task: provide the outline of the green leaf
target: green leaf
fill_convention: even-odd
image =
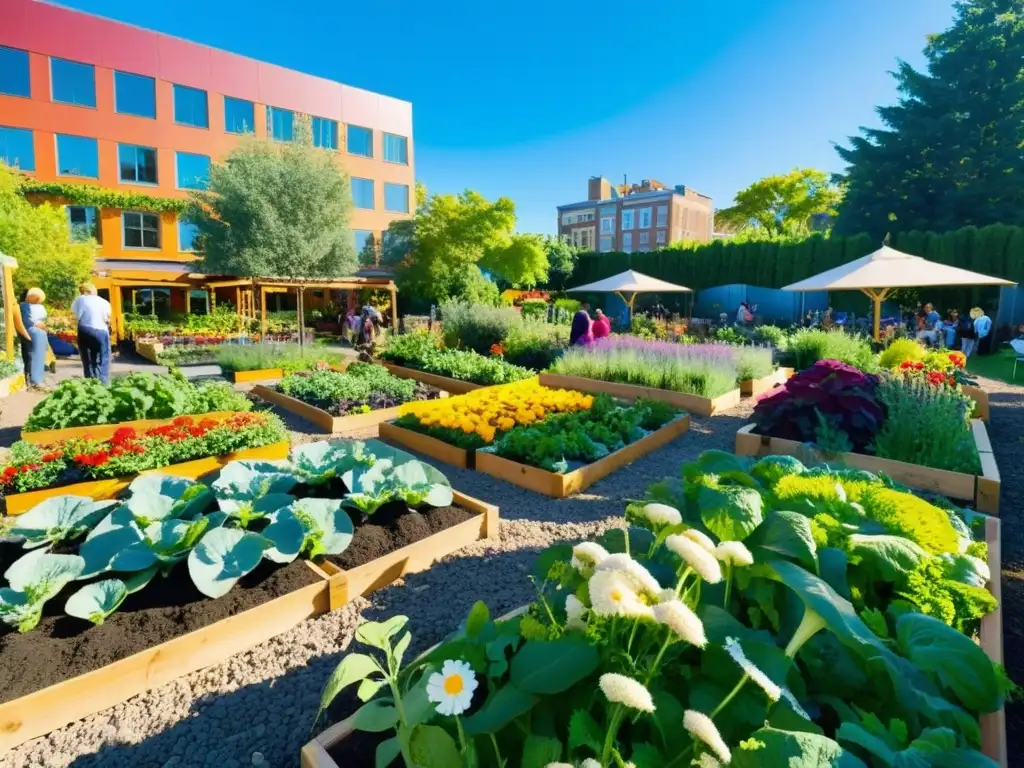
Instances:
[[[372,657],[358,653],[349,653],[341,661],[329,678],[321,695],[321,701],[314,722],[315,723],[338,694],[345,688],[357,682],[363,681],[372,674],[377,673],[383,674],[381,667]]]
[[[687,746],[691,741],[685,730],[679,727],[684,715],[685,709],[676,697],[666,691],[656,689],[653,693],[653,699],[655,704],[654,723],[662,745],[666,754],[676,754]],[[601,731],[597,730],[597,743],[601,742]],[[599,748],[594,751],[599,752]]]
[[[397,737],[392,737],[380,743],[376,749],[375,758],[375,768],[387,768],[401,753],[401,744]]]
[[[65,605],[65,614],[89,621],[96,625],[102,624],[105,619],[117,609],[128,595],[129,591],[124,582],[118,579],[106,579],[86,585],[70,596]]]
[[[31,603],[43,603],[56,595],[70,582],[80,577],[84,570],[85,562],[81,556],[51,554],[44,550],[36,549],[23,556],[10,565],[4,574],[9,584],[10,589],[27,594]]]
[[[557,738],[541,736],[532,733],[527,735],[524,743],[521,764],[521,768],[545,768],[551,763],[560,761],[562,756],[562,742]]]
[[[506,654],[507,649],[515,650],[519,642],[519,635],[500,635],[498,638],[488,643],[485,648],[489,663],[487,669],[488,676],[494,678],[500,678],[508,669],[508,660]]]
[[[848,600],[852,598],[847,580],[848,560],[845,551],[836,548],[828,547],[818,550],[819,572],[820,577],[842,597]]]
[[[858,746],[881,761],[886,766],[892,766],[895,759],[895,752],[884,739],[869,732],[857,723],[843,722],[836,733],[837,740],[844,743],[848,743]]]
[[[753,551],[757,548],[784,557],[796,560],[809,570],[818,571],[816,548],[808,518],[798,512],[774,511],[768,514],[762,523],[754,531],[745,543]]]
[[[386,682],[382,679],[378,680],[368,678],[361,680],[357,692],[357,696],[361,701],[366,702],[370,700],[381,688]]]
[[[412,759],[419,768],[452,768],[463,765],[456,741],[441,726],[419,725],[413,729],[409,747]]]
[[[393,653],[395,661],[395,668],[400,668],[403,656],[410,644],[412,638],[410,632],[405,632],[394,645]]]
[[[832,740],[820,735],[802,732],[794,732],[763,728],[753,733],[743,746],[733,751],[733,761],[729,764],[735,768],[766,768],[772,766],[795,768],[868,768],[861,760]]]
[[[486,604],[482,601],[476,601],[469,612],[466,622],[466,633],[468,637],[475,637],[479,635],[490,618],[490,612]]]
[[[601,753],[603,733],[595,719],[585,710],[574,710],[569,720],[568,749],[571,754],[581,747],[587,747],[597,754]],[[679,713],[681,719],[683,711],[680,707]]]
[[[427,722],[436,712],[436,705],[428,700],[427,691],[428,680],[433,668],[428,667],[424,671],[417,684],[407,691],[403,698],[403,705],[405,712],[406,724],[410,727]]]
[[[408,621],[407,617],[399,615],[391,618],[384,622],[364,622],[357,627],[355,634],[357,641],[381,650],[389,650],[391,638],[403,629]]]
[[[208,597],[217,598],[227,594],[240,578],[254,570],[261,561],[267,542],[261,535],[237,529],[218,528],[206,534],[199,543],[188,555],[188,571],[196,587]]]
[[[903,616],[896,622],[897,642],[900,652],[915,664],[938,680],[940,684],[952,692],[963,705],[974,712],[984,713],[997,711],[1004,704],[994,666],[979,646],[969,638],[935,618],[922,614],[911,613]]]
[[[849,554],[861,557],[863,561],[886,581],[900,583],[928,557],[927,552],[915,543],[903,537],[892,535],[873,535],[853,534],[848,539]]]
[[[638,768],[661,768],[668,762],[663,754],[653,745],[649,743],[643,742],[634,745],[629,758],[630,762]]]
[[[465,719],[463,724],[467,735],[474,735],[486,733],[497,733],[514,719],[531,710],[538,700],[537,696],[523,691],[509,683],[500,688],[487,699],[480,710]]]
[[[45,544],[56,544],[63,540],[75,538],[88,530],[109,512],[110,508],[118,503],[110,501],[96,502],[92,498],[67,495],[48,498],[26,512],[14,518],[9,535],[25,537],[25,549],[41,546]]]
[[[763,520],[763,500],[759,492],[750,488],[734,486],[723,486],[716,488],[703,487],[699,492],[697,502],[700,509],[701,519],[705,526],[721,541],[742,540],[752,533]]]
[[[527,693],[546,695],[561,693],[593,672],[597,667],[599,658],[597,650],[586,638],[564,637],[553,641],[527,641],[512,659],[510,676],[511,682]]]
[[[393,706],[380,700],[373,700],[366,703],[355,712],[352,723],[354,728],[361,731],[376,733],[386,731],[393,728],[398,724],[399,718],[397,709]]]

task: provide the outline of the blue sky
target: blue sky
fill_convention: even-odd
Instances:
[[[587,177],[600,174],[614,180],[652,178],[671,184],[683,183],[713,197],[718,208],[727,206],[737,191],[760,177],[801,167],[842,170],[831,141],[843,141],[861,125],[878,125],[873,106],[894,101],[896,92],[888,72],[900,57],[920,66],[925,35],[945,29],[952,17],[951,0],[660,0],[638,5],[600,0],[579,4],[525,0],[515,3],[491,3],[478,0],[400,0],[314,4],[264,0],[64,0],[67,5],[413,101],[417,176],[431,191],[454,192],[471,187],[492,198],[505,194],[516,201],[520,231],[554,232],[556,205],[585,199]]]

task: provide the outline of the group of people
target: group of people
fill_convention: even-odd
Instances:
[[[358,313],[354,308],[348,309],[344,319],[339,318],[339,322],[345,331],[349,342],[354,346],[372,346],[376,341],[379,327],[383,322],[383,317],[377,309],[369,305],[365,305]]]
[[[972,308],[967,317],[961,317],[957,309],[951,310],[947,322],[943,323],[942,318],[930,302],[923,305],[919,305],[915,313],[916,339],[934,346],[939,346],[940,342],[950,349],[956,349],[958,340],[961,351],[968,357],[977,352],[983,339],[989,336],[992,330],[993,322],[981,307]]]
[[[78,333],[78,347],[85,377],[98,379],[108,385],[111,353],[110,330],[111,306],[109,302],[98,295],[96,287],[91,283],[84,283],[79,286],[79,296],[71,303],[71,312],[76,318]],[[46,323],[49,315],[44,303],[46,298],[44,291],[36,286],[26,291],[22,297],[19,306],[22,325],[17,331],[22,338],[21,347],[27,386],[31,389],[46,389],[45,377],[49,347]]]
[[[593,320],[589,313],[590,307],[589,303],[583,302],[575,314],[571,325],[569,342],[570,346],[591,344],[598,339],[606,337],[611,334],[611,324],[609,319],[600,308],[595,310],[595,316]]]

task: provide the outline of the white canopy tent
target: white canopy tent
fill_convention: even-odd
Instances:
[[[628,306],[632,318],[634,302],[637,295],[643,293],[693,292],[690,288],[674,284],[631,270],[585,285],[566,289],[567,292],[613,293],[619,296]]]
[[[852,290],[860,290],[874,301],[874,339],[879,341],[881,304],[891,290],[900,288],[923,287],[945,287],[971,285],[1011,286],[1014,282],[931,261],[895,250],[886,244],[873,253],[793,284],[786,286],[781,290],[800,292]]]

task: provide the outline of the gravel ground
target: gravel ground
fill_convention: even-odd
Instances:
[[[590,536],[618,522],[626,499],[639,496],[650,482],[677,474],[681,465],[707,448],[733,449],[735,431],[746,422],[750,407],[745,405],[712,419],[695,420],[688,434],[596,484],[585,493],[566,500],[548,499],[483,475],[438,464],[460,491],[501,506],[501,539],[472,545],[421,573],[352,603],[339,611],[304,622],[286,633],[214,667],[193,674],[17,748],[0,759],[0,768],[31,766],[127,768],[298,766],[299,749],[311,736],[310,728],[322,685],[352,641],[356,624],[402,613],[410,617],[414,653],[439,641],[462,619],[475,599],[484,599],[496,614],[525,603],[533,594],[527,575],[535,553],[553,542]],[[1024,639],[1024,523],[1018,511],[1024,506],[1024,388],[982,380],[992,399],[991,435],[1002,475],[1004,623],[1009,672],[1017,680],[1024,683],[1024,655],[1012,653]],[[1024,705],[1008,708],[1009,754],[1024,754]],[[312,426],[281,411],[297,443],[320,438]]]

